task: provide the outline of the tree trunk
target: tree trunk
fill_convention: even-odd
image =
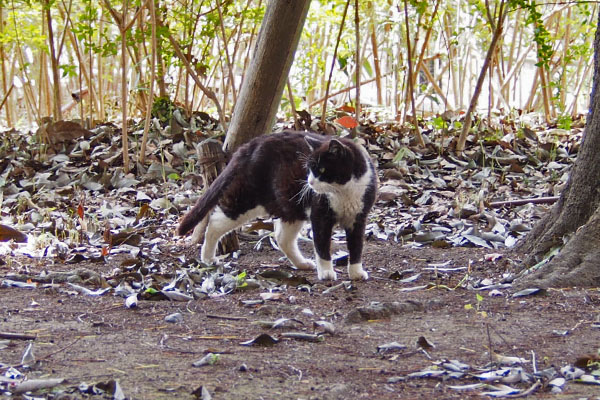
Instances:
[[[600,28],[596,33],[594,43],[594,74],[590,108],[580,150],[564,190],[550,213],[540,220],[517,249],[529,254],[523,264],[529,267],[541,261],[550,251],[559,247],[566,241],[559,254],[542,267],[520,279],[519,286],[532,285],[541,287],[560,286],[600,286],[600,265],[598,261],[600,253],[600,77]]]
[[[273,0],[268,3],[265,15],[262,23],[253,57],[236,102],[224,145],[226,151],[232,152],[245,142],[271,130],[302,30],[310,4],[310,0]]]

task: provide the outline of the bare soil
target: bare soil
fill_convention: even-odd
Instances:
[[[90,384],[116,379],[128,399],[193,399],[203,386],[213,399],[458,399],[481,398],[480,391],[458,391],[447,387],[478,382],[472,377],[444,381],[432,378],[407,378],[408,374],[430,367],[437,361],[455,359],[476,368],[490,364],[490,346],[495,353],[527,359],[523,366],[528,372],[573,364],[578,357],[598,351],[600,329],[595,328],[600,302],[599,291],[577,289],[549,290],[543,295],[512,298],[510,289],[503,289],[498,297],[462,287],[459,283],[489,278],[499,283],[501,275],[514,271],[516,261],[509,253],[495,261],[485,261],[490,251],[477,248],[416,249],[389,242],[370,241],[366,244],[364,260],[371,279],[323,293],[348,276],[340,266],[337,282],[320,283],[311,271],[292,271],[312,282],[312,286],[286,287],[280,298],[249,305],[243,301],[259,300],[264,289],[245,290],[226,295],[187,302],[159,301],[140,301],[136,309],[126,309],[122,298],[107,294],[96,298],[75,293],[64,284],[34,289],[0,288],[0,331],[37,334],[33,349],[37,362],[26,374],[29,378],[50,377],[67,379],[61,387],[72,399],[85,398],[74,389],[83,382]],[[250,271],[290,268],[277,251],[265,247],[258,251],[245,241],[237,264]],[[551,394],[545,382],[530,398],[599,398],[599,387],[568,383],[562,394]],[[358,321],[347,318],[372,302],[414,304],[403,311]],[[317,342],[282,337],[282,331],[316,332],[312,322],[324,320],[333,323],[337,331]],[[0,266],[0,278],[20,268],[35,274],[42,270],[67,271],[75,266],[43,263],[24,259],[21,266],[13,262]],[[0,353],[1,363],[19,366],[27,341],[13,340]],[[265,333],[281,340],[272,346],[243,346],[239,344]],[[282,329],[268,329],[256,322],[286,317],[300,321]],[[118,268],[118,257],[108,258],[108,262],[77,265],[104,272]],[[219,355],[214,364],[200,367],[191,366],[208,353]],[[405,349],[378,353],[378,346],[392,342],[406,345]],[[390,279],[391,274],[403,271],[402,278],[422,272],[413,283]],[[469,267],[455,272],[439,273],[429,267],[445,263],[445,267]],[[181,243],[172,243],[171,255],[195,252]],[[181,323],[165,323],[165,316],[178,312],[184,316]],[[436,347],[424,349],[416,344],[421,336]],[[407,291],[401,289],[430,284],[429,288]],[[532,383],[516,385],[526,389]]]

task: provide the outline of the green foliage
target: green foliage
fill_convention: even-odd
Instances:
[[[153,102],[151,113],[152,117],[157,118],[160,122],[165,123],[169,122],[171,119],[174,111],[176,107],[172,100],[167,97],[159,97]]]
[[[439,130],[447,129],[448,128],[448,124],[447,123],[441,116],[438,116],[433,119],[432,120],[432,124],[434,129]]]
[[[567,114],[563,114],[558,116],[557,121],[557,127],[561,129],[570,130],[572,126],[573,121],[571,115]]]
[[[76,77],[77,75],[77,66],[72,64],[68,65],[64,64],[59,66],[59,67],[62,71],[62,77]]]
[[[538,5],[535,0],[513,0],[514,4],[527,10],[528,12],[525,23],[533,26],[533,38],[537,46],[538,61],[535,66],[541,66],[548,68],[553,55],[552,40],[551,36],[544,24],[541,13],[538,8]]]
[[[258,0],[207,2],[192,0],[172,2],[156,0],[156,13],[163,26],[157,25],[160,63],[168,96],[174,101],[192,103],[184,106],[206,107],[206,100],[185,75],[183,64],[169,42],[169,33],[177,41],[203,82],[219,95],[232,92],[224,89],[230,67],[235,77],[235,91],[248,64],[268,2]],[[593,55],[592,43],[597,23],[596,5],[584,1],[569,4],[570,20],[564,10],[559,24],[548,18],[554,6],[538,0],[508,0],[510,15],[498,55],[502,71],[510,71],[514,66],[514,54],[521,54],[523,48],[533,41],[536,46],[538,66],[544,67],[549,76],[553,100],[569,98],[584,72],[577,68]],[[355,54],[358,47],[361,52],[363,82],[375,77],[376,67],[370,36],[373,31],[378,48],[378,60],[384,86],[383,98],[394,114],[405,107],[407,51],[404,3],[385,0],[359,1],[360,43],[355,43],[354,2],[350,3],[335,63],[330,93],[342,91],[336,102],[352,102],[353,92],[343,92],[355,79]],[[433,12],[436,2],[409,0],[407,6],[411,44],[415,59],[419,57],[426,30],[433,28],[423,60],[436,69],[431,71],[444,92],[450,84],[450,73],[437,76],[447,62],[463,81],[457,82],[456,89],[465,88],[473,66],[464,66],[465,48],[473,61],[486,52],[491,38],[490,16],[497,12],[501,0],[442,1],[434,18]],[[79,83],[78,54],[94,74],[101,62],[103,66],[102,82],[119,80],[120,33],[103,1],[85,0],[71,3],[51,0],[48,6],[52,14],[56,45],[61,43],[60,74],[70,88]],[[307,109],[323,96],[343,11],[348,0],[312,0],[290,75],[296,108]],[[26,0],[0,1],[3,6],[4,28],[0,35],[0,42],[12,60],[15,49],[22,49],[26,56],[16,64],[17,78],[32,85],[32,93],[44,93],[38,88],[41,55],[48,52],[48,39],[42,17],[45,2]],[[137,95],[136,89],[148,86],[150,69],[151,29],[148,10],[144,7],[127,32],[127,50],[132,68],[130,91]],[[417,80],[415,98],[434,105],[436,113],[446,102],[428,80]],[[104,85],[102,102],[118,109],[116,85]],[[512,26],[518,26],[520,49],[516,49],[509,64],[507,55],[511,49]],[[155,105],[153,112],[163,120],[170,118],[172,104],[165,103]],[[130,0],[127,20],[148,3],[141,0]],[[75,50],[68,36],[61,36],[66,28],[71,30],[78,42]],[[109,0],[118,13],[123,12],[121,0]],[[432,121],[434,129],[448,129],[441,119]],[[469,95],[460,98],[461,105],[448,102],[450,108],[464,107]],[[553,104],[555,110],[565,114],[570,111],[566,106]],[[233,96],[229,95],[223,109],[231,111]],[[141,112],[140,104],[130,104],[132,111]],[[570,32],[568,43],[564,43],[567,26]],[[285,94],[281,107],[289,107]],[[232,65],[227,65],[226,48]],[[68,19],[63,13],[70,6]],[[566,118],[558,123],[568,125]],[[421,110],[429,111],[421,102]]]

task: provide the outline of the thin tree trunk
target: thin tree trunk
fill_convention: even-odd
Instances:
[[[104,3],[118,27],[121,35],[121,97],[122,119],[122,145],[123,169],[126,174],[130,171],[128,136],[128,126],[127,122],[128,114],[128,94],[127,71],[127,40],[126,36],[127,32],[135,22],[138,15],[144,8],[140,8],[129,22],[126,21],[129,3],[128,0],[123,0],[122,14],[117,13],[112,7],[109,0],[104,0]]]
[[[50,1],[46,0],[44,3],[46,18],[48,33],[48,38],[52,68],[53,84],[53,112],[54,120],[57,121],[62,120],[61,101],[61,93],[59,69],[58,61],[54,43],[54,34],[52,24]]]
[[[164,74],[163,53],[163,42],[162,35],[157,38],[157,71],[156,80],[159,90],[159,95],[162,99],[167,96],[167,92],[164,78],[165,72]],[[160,7],[160,0],[155,0],[155,8],[156,22],[159,26],[163,26],[163,16],[167,11]]]
[[[497,44],[503,31],[503,26],[507,11],[506,5],[504,0],[501,0],[498,15],[498,19],[495,25],[491,42],[478,78],[474,92],[468,109],[465,116],[461,133],[456,146],[456,152],[461,153],[464,151],[467,137],[472,123],[472,115],[475,110],[489,66],[496,49]],[[493,24],[493,19],[489,22]]]
[[[382,89],[381,74],[381,69],[379,56],[378,49],[378,45],[376,33],[376,28],[374,16],[372,16],[371,31],[371,41],[373,56],[373,60],[376,83],[377,97],[377,104],[381,106],[383,103]],[[370,7],[372,9],[372,3]]]
[[[416,114],[416,111],[414,95],[413,75],[413,71],[412,60],[413,51],[411,50],[409,24],[408,12],[407,3],[408,0],[404,0],[405,29],[406,29],[407,56],[408,68],[408,88],[411,107],[413,128],[414,133],[419,145],[424,147],[425,143],[420,131]]]
[[[327,100],[328,100],[331,81],[336,60],[338,48],[340,43],[348,8],[349,8],[350,0],[347,0],[342,16],[342,19],[340,25],[336,42],[334,49],[333,58],[331,64],[326,86],[324,99],[321,112],[321,129],[325,130],[326,122]]]
[[[53,102],[52,101],[49,87],[51,79],[48,75],[47,54],[46,52],[40,52],[39,57],[39,72],[38,79],[39,83],[38,92],[38,104],[41,112],[45,116],[50,116],[53,114],[52,107]],[[47,28],[45,10],[42,13],[42,34],[47,36]]]
[[[102,122],[105,118],[104,90],[103,85],[104,81],[103,76],[104,70],[104,66],[103,59],[101,53],[98,53],[97,57],[98,73],[97,84],[97,88],[99,107],[99,113],[98,117]],[[101,9],[100,20],[98,29],[101,33],[104,23],[103,13]],[[98,35],[98,45],[101,49],[102,45],[102,35]],[[91,53],[92,49],[90,47],[90,58],[92,57]]]
[[[194,70],[189,61],[185,56],[176,40],[173,37],[169,32],[169,39],[174,49],[177,56],[184,64],[188,73],[192,78],[203,93],[207,97],[212,101],[217,109],[217,112],[219,116],[220,122],[224,129],[228,129],[225,127],[227,126],[226,119],[219,101],[214,92],[204,85]],[[157,25],[161,23],[160,21],[157,21]]]
[[[121,97],[122,119],[122,146],[123,168],[124,172],[128,173],[130,168],[129,163],[128,127],[127,119],[128,117],[128,97],[127,66],[127,43],[126,36],[127,30],[126,30],[123,22],[126,17],[128,0],[123,0],[123,13],[121,23],[119,27],[121,34]]]
[[[2,84],[3,94],[5,98],[3,101],[3,104],[5,111],[6,122],[8,126],[13,126],[12,117],[12,105],[9,100],[10,92],[12,92],[13,84],[9,88],[7,84],[7,74],[5,62],[6,62],[6,57],[4,49],[4,44],[0,42],[0,65],[2,77]],[[0,35],[4,35],[4,8],[2,3],[0,1]]]
[[[360,93],[361,69],[360,42],[360,29],[359,6],[359,1],[355,0],[354,6],[355,16],[354,20],[355,24],[355,38],[356,42],[355,57],[356,69],[355,74],[356,88],[355,111],[355,115],[356,121],[360,123],[361,112]]]
[[[145,119],[144,124],[144,128],[139,156],[139,160],[140,164],[145,165],[148,134],[150,125],[152,107],[154,100],[154,91],[156,71],[156,58],[157,48],[156,25],[156,20],[155,5],[154,1],[147,2],[150,13],[151,25],[151,53],[150,64],[151,62],[150,71],[149,96],[147,103]]]
[[[223,48],[226,58],[228,78],[229,82],[225,85],[224,89],[224,93],[228,93],[228,87],[232,88],[233,103],[237,102],[237,96],[234,85],[234,81],[232,60],[229,54],[228,45],[228,38],[227,38],[223,21],[222,5],[221,0],[217,0],[217,8],[219,16],[220,26],[223,42]],[[225,98],[223,101],[225,102]]]

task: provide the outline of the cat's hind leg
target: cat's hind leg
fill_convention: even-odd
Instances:
[[[242,214],[233,219],[227,216],[218,205],[211,213],[208,219],[201,252],[201,261],[209,265],[217,263],[216,254],[217,248],[219,241],[224,235],[251,220],[266,213],[262,207],[257,207]]]
[[[278,219],[279,220],[275,220],[275,237],[278,245],[282,251],[294,266],[299,269],[306,270],[315,268],[314,263],[304,257],[298,247],[297,240],[298,235],[304,224],[304,221],[288,222],[284,222]]]
[[[207,216],[201,220],[196,226],[193,231],[193,233],[191,237],[191,243],[193,244],[197,244],[204,240],[205,233],[207,228],[208,222],[209,217]]]

